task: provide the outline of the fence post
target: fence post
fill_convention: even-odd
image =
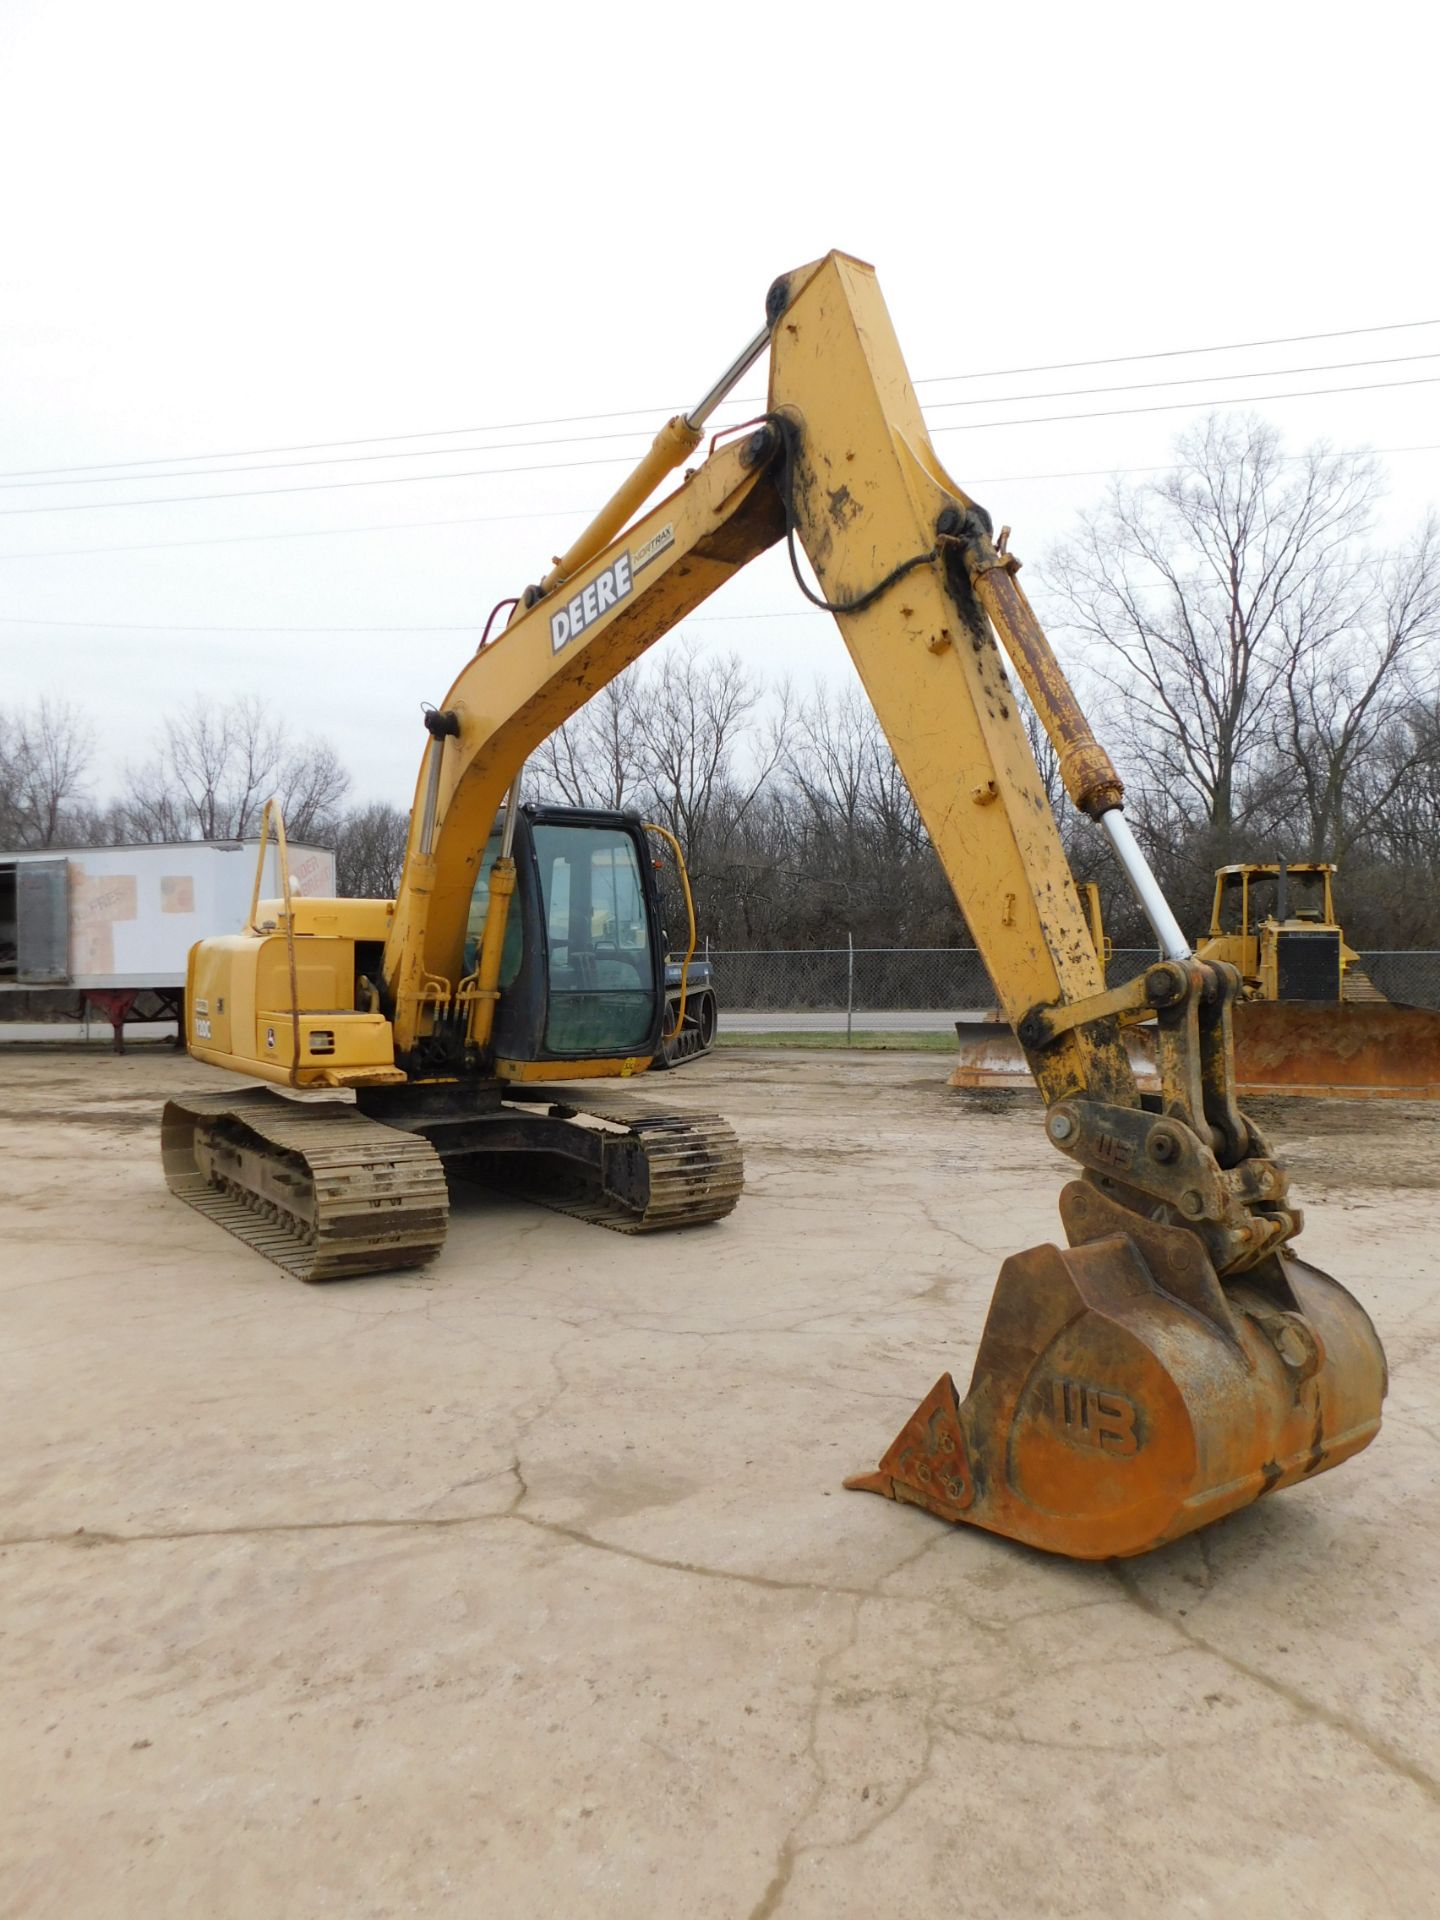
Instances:
[[[854,969],[853,933],[847,930],[847,1018],[846,1030],[847,1048],[852,1045]]]

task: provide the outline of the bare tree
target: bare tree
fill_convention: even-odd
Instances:
[[[643,667],[638,662],[601,689],[581,710],[552,734],[533,757],[532,768],[543,791],[570,805],[616,808],[638,804],[644,749],[645,680]]]
[[[149,763],[129,773],[124,804],[134,837],[152,841],[191,838],[206,840],[240,838],[257,831],[265,799],[275,794],[281,801],[289,833],[299,841],[332,835],[349,780],[331,746],[319,738],[293,742],[283,722],[255,697],[243,697],[222,705],[201,698],[164,721],[163,744]]]
[[[1288,654],[1276,741],[1293,774],[1303,815],[1304,851],[1317,858],[1343,859],[1420,771],[1435,764],[1440,745],[1430,727],[1406,722],[1433,709],[1437,680],[1433,645],[1440,636],[1440,526],[1432,515],[1409,543],[1393,554],[1369,556],[1341,568],[1338,584],[1318,575],[1296,615],[1287,610]],[[1324,602],[1324,619],[1314,618],[1310,601]]]
[[[94,733],[86,717],[68,701],[44,697],[32,708],[0,718],[0,837],[5,845],[26,848],[63,844],[66,838],[79,837],[86,784],[94,750]]]
[[[298,841],[328,841],[336,835],[340,823],[339,806],[349,788],[351,780],[331,745],[314,735],[284,751],[272,787],[280,801],[288,833]]]
[[[686,640],[665,653],[658,669],[644,679],[638,705],[644,732],[639,765],[648,797],[663,820],[698,864],[718,858],[783,761],[790,724],[788,688],[776,689],[769,714],[762,713],[762,687],[736,654],[704,656],[695,642]]]
[[[1364,562],[1353,546],[1367,529],[1379,479],[1373,460],[1318,447],[1287,461],[1274,428],[1255,418],[1213,416],[1177,441],[1178,466],[1163,478],[1135,490],[1116,483],[1105,504],[1048,562],[1045,576],[1070,631],[1089,644],[1094,668],[1112,690],[1142,785],[1157,786],[1224,834],[1252,803],[1251,781],[1274,771],[1266,761],[1293,662],[1324,650],[1353,600]]]
[[[403,810],[382,801],[349,810],[340,821],[336,844],[338,893],[348,897],[393,899],[398,891],[408,840],[409,816]]]

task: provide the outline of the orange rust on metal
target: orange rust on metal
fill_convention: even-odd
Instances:
[[[1037,1247],[1005,1261],[984,1329],[969,1392],[961,1402],[947,1373],[925,1397],[875,1471],[845,1482],[1050,1551],[1085,1560],[1137,1555],[1344,1461],[1375,1437],[1387,1381],[1383,1352],[1367,1314],[1336,1281],[1284,1252],[1223,1287],[1193,1234],[1131,1214],[1085,1181],[1066,1187],[1061,1208],[1071,1247]]]
[[[985,535],[966,542],[965,557],[976,596],[998,633],[1057,752],[1059,768],[1067,793],[1079,809],[1094,819],[1123,802],[1123,784],[1107,753],[1096,739],[1044,631],[1015,576],[1019,561],[997,553]]]
[[[1440,1011],[1386,1003],[1330,1003],[1243,1001],[1234,1006],[1237,1081],[1243,1090],[1347,1097],[1440,1098]]]
[[[1268,1095],[1331,1099],[1440,1099],[1440,1012],[1385,1003],[1300,1003],[1239,1001],[1233,1008],[1236,1090],[1242,1095]],[[960,1051],[948,1084],[958,1088],[1028,1088],[1035,1084],[1010,1025],[997,1013],[982,1021],[957,1022]],[[1123,1026],[1122,1035],[1138,1085],[1145,1091],[1159,1087],[1155,1027],[1151,1023]]]

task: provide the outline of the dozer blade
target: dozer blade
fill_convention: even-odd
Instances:
[[[1194,1235],[1132,1214],[1085,1183],[1067,1186],[1060,1205],[1071,1247],[1040,1246],[1006,1260],[993,1296],[968,1394],[962,1402],[949,1373],[940,1376],[875,1471],[845,1483],[1072,1558],[1097,1559],[1137,1555],[1342,1462],[1374,1438],[1387,1383],[1384,1355],[1367,1314],[1337,1282],[1288,1254],[1273,1255],[1241,1279],[1221,1284]]]
[[[1440,1099],[1440,1011],[1382,1002],[1333,1003],[1241,1001],[1234,1008],[1237,1084],[1242,1092],[1357,1098]]]
[[[1033,1088],[1035,1084],[1024,1054],[1011,1027],[997,1009],[985,1015],[963,1017],[955,1021],[959,1054],[948,1084],[958,1088]],[[1132,1068],[1140,1084],[1148,1086],[1156,1083],[1155,1047],[1152,1027],[1128,1026],[1121,1030]]]

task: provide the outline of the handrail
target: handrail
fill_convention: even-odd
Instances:
[[[298,997],[298,977],[295,942],[292,886],[288,862],[288,848],[281,806],[277,797],[272,797],[265,802],[262,814],[256,871],[249,916],[249,930],[259,934],[258,909],[272,817],[274,823],[287,950],[292,1038],[292,1058],[289,1071],[290,1084],[298,1088],[301,1054]]]
[[[688,991],[688,968],[695,951],[697,937],[695,912],[686,864],[679,840],[669,829],[657,823],[646,821],[646,831],[657,834],[670,843],[675,854],[687,910],[689,930],[689,943],[681,969],[681,988],[673,1035],[678,1040],[682,1031]]]

